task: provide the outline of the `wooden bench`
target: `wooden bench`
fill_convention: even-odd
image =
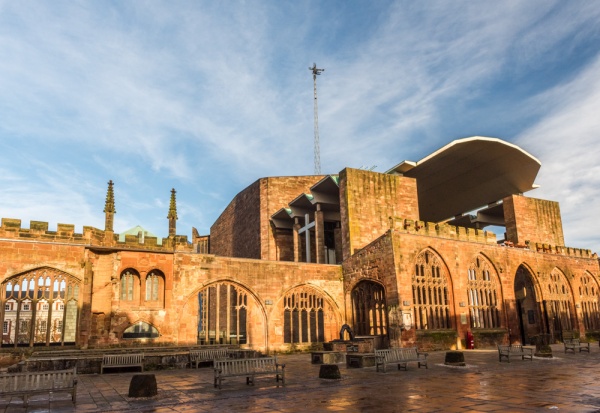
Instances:
[[[194,349],[189,351],[190,367],[193,365],[198,369],[199,364],[203,362],[212,362],[216,359],[226,359],[231,358],[232,354],[232,350],[225,348],[213,348],[211,349]]]
[[[77,383],[76,368],[68,370],[40,372],[12,373],[0,375],[0,398],[7,396],[21,396],[26,408],[28,405],[28,400],[29,396],[41,394],[66,393],[70,393],[73,404],[76,404],[76,389]]]
[[[579,334],[577,331],[563,331],[562,335],[565,352],[566,354],[569,349],[574,353],[576,349],[580,352],[585,351],[590,352],[590,343],[586,342],[581,342]]]
[[[101,374],[103,374],[105,368],[111,368],[134,367],[140,367],[142,373],[144,370],[144,354],[117,354],[103,355],[101,367]]]
[[[386,372],[386,364],[391,363],[397,363],[399,371],[401,369],[407,370],[407,364],[410,362],[417,362],[419,368],[423,367],[428,368],[427,361],[428,353],[418,351],[417,347],[413,347],[409,348],[396,348],[375,350],[376,362],[376,371],[378,372],[381,365],[383,372]]]
[[[214,360],[214,387],[221,389],[223,379],[229,377],[246,377],[246,385],[254,385],[254,380],[256,376],[267,376],[274,375],[278,384],[280,380],[285,386],[285,364],[278,364],[276,357],[266,357],[264,358],[232,359],[218,359]]]
[[[533,357],[533,349],[531,348],[524,347],[521,345],[514,344],[510,345],[498,345],[499,359],[500,363],[505,357],[510,364],[510,357],[521,357],[522,360],[525,360],[527,358],[532,361]]]
[[[579,352],[584,351],[590,352],[590,343],[588,342],[582,342],[578,339],[576,338],[572,338],[574,339],[563,339],[564,348],[566,354],[568,350],[570,350],[574,353],[575,353],[576,348]]]

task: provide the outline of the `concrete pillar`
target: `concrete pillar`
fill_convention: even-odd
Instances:
[[[299,234],[298,230],[299,231],[301,227],[298,221],[298,218],[294,218],[295,222],[293,226],[293,242],[294,258],[294,262],[299,262],[301,255],[300,249]]]
[[[325,254],[324,231],[324,223],[323,212],[321,211],[320,204],[315,205],[317,208],[315,212],[315,235],[316,257],[316,263],[325,263]]]

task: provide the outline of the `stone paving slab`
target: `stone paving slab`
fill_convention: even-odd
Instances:
[[[595,342],[590,353],[564,354],[562,345],[553,345],[554,359],[517,360],[499,363],[496,350],[464,350],[467,367],[448,367],[443,364],[445,352],[430,352],[428,369],[418,369],[415,363],[409,364],[408,371],[399,371],[391,364],[386,373],[376,372],[374,367],[358,369],[339,364],[342,380],[318,379],[320,365],[311,364],[310,354],[278,355],[279,362],[286,363],[286,387],[277,387],[274,378],[265,377],[257,378],[255,386],[246,386],[244,378],[234,378],[224,381],[222,390],[213,388],[213,374],[210,368],[172,370],[152,372],[157,377],[158,395],[152,398],[137,399],[128,397],[129,384],[134,373],[79,375],[77,405],[73,406],[67,394],[31,398],[29,407],[25,408],[19,398],[0,400],[0,412],[151,412],[155,413],[236,412],[383,412],[569,412],[600,413],[600,347]]]

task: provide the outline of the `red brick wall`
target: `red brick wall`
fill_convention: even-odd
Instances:
[[[400,217],[415,220],[419,219],[418,201],[416,179],[349,168],[345,168],[340,174],[340,205],[343,246],[343,258],[347,259],[355,252],[386,232],[391,226],[390,217]]]
[[[564,238],[560,210],[558,202],[525,197],[526,196],[514,195],[503,200],[507,240],[517,244],[525,244],[525,242],[548,244],[556,246],[564,246]]]

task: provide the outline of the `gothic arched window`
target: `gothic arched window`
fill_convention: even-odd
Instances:
[[[72,276],[52,268],[40,268],[5,280],[2,284],[2,293],[0,297],[0,306],[3,329],[2,340],[2,346],[22,346],[45,345],[75,344],[79,310],[78,304],[80,288],[80,282]]]
[[[313,288],[307,287],[299,287],[288,293],[283,297],[284,309],[284,343],[309,343],[324,342],[324,299]]]
[[[385,288],[380,284],[369,280],[365,280],[359,282],[352,290],[351,296],[352,298],[352,306],[354,325],[355,335],[383,335],[387,334],[387,330],[388,322],[387,318]]]
[[[121,274],[120,285],[120,301],[139,301],[139,290],[140,280],[139,275],[136,271],[131,269],[127,269]]]
[[[579,289],[579,292],[582,309],[583,323],[586,330],[600,330],[600,314],[598,304],[598,298],[599,292],[597,283],[589,273],[585,273],[581,278]]]
[[[163,302],[164,290],[165,281],[164,276],[161,272],[157,270],[153,270],[146,276],[145,285],[145,301]]]
[[[248,307],[248,292],[239,286],[232,283],[222,282],[207,287],[200,291],[198,295],[199,314],[198,337],[199,344],[247,344],[248,321],[247,319]]]
[[[469,304],[470,322],[471,328],[499,328],[501,323],[500,318],[498,285],[496,274],[492,272],[492,267],[484,257],[478,257],[469,265],[468,274],[467,292]]]
[[[448,282],[446,272],[438,256],[430,251],[424,251],[418,255],[415,265],[415,270],[412,279],[413,298],[414,308],[414,320],[416,328],[424,330],[441,329],[452,329],[450,314],[450,302]]]
[[[548,314],[549,320],[553,325],[554,331],[573,330],[573,325],[571,309],[571,295],[569,286],[565,277],[561,271],[555,268],[550,274],[546,287],[546,310]]]

